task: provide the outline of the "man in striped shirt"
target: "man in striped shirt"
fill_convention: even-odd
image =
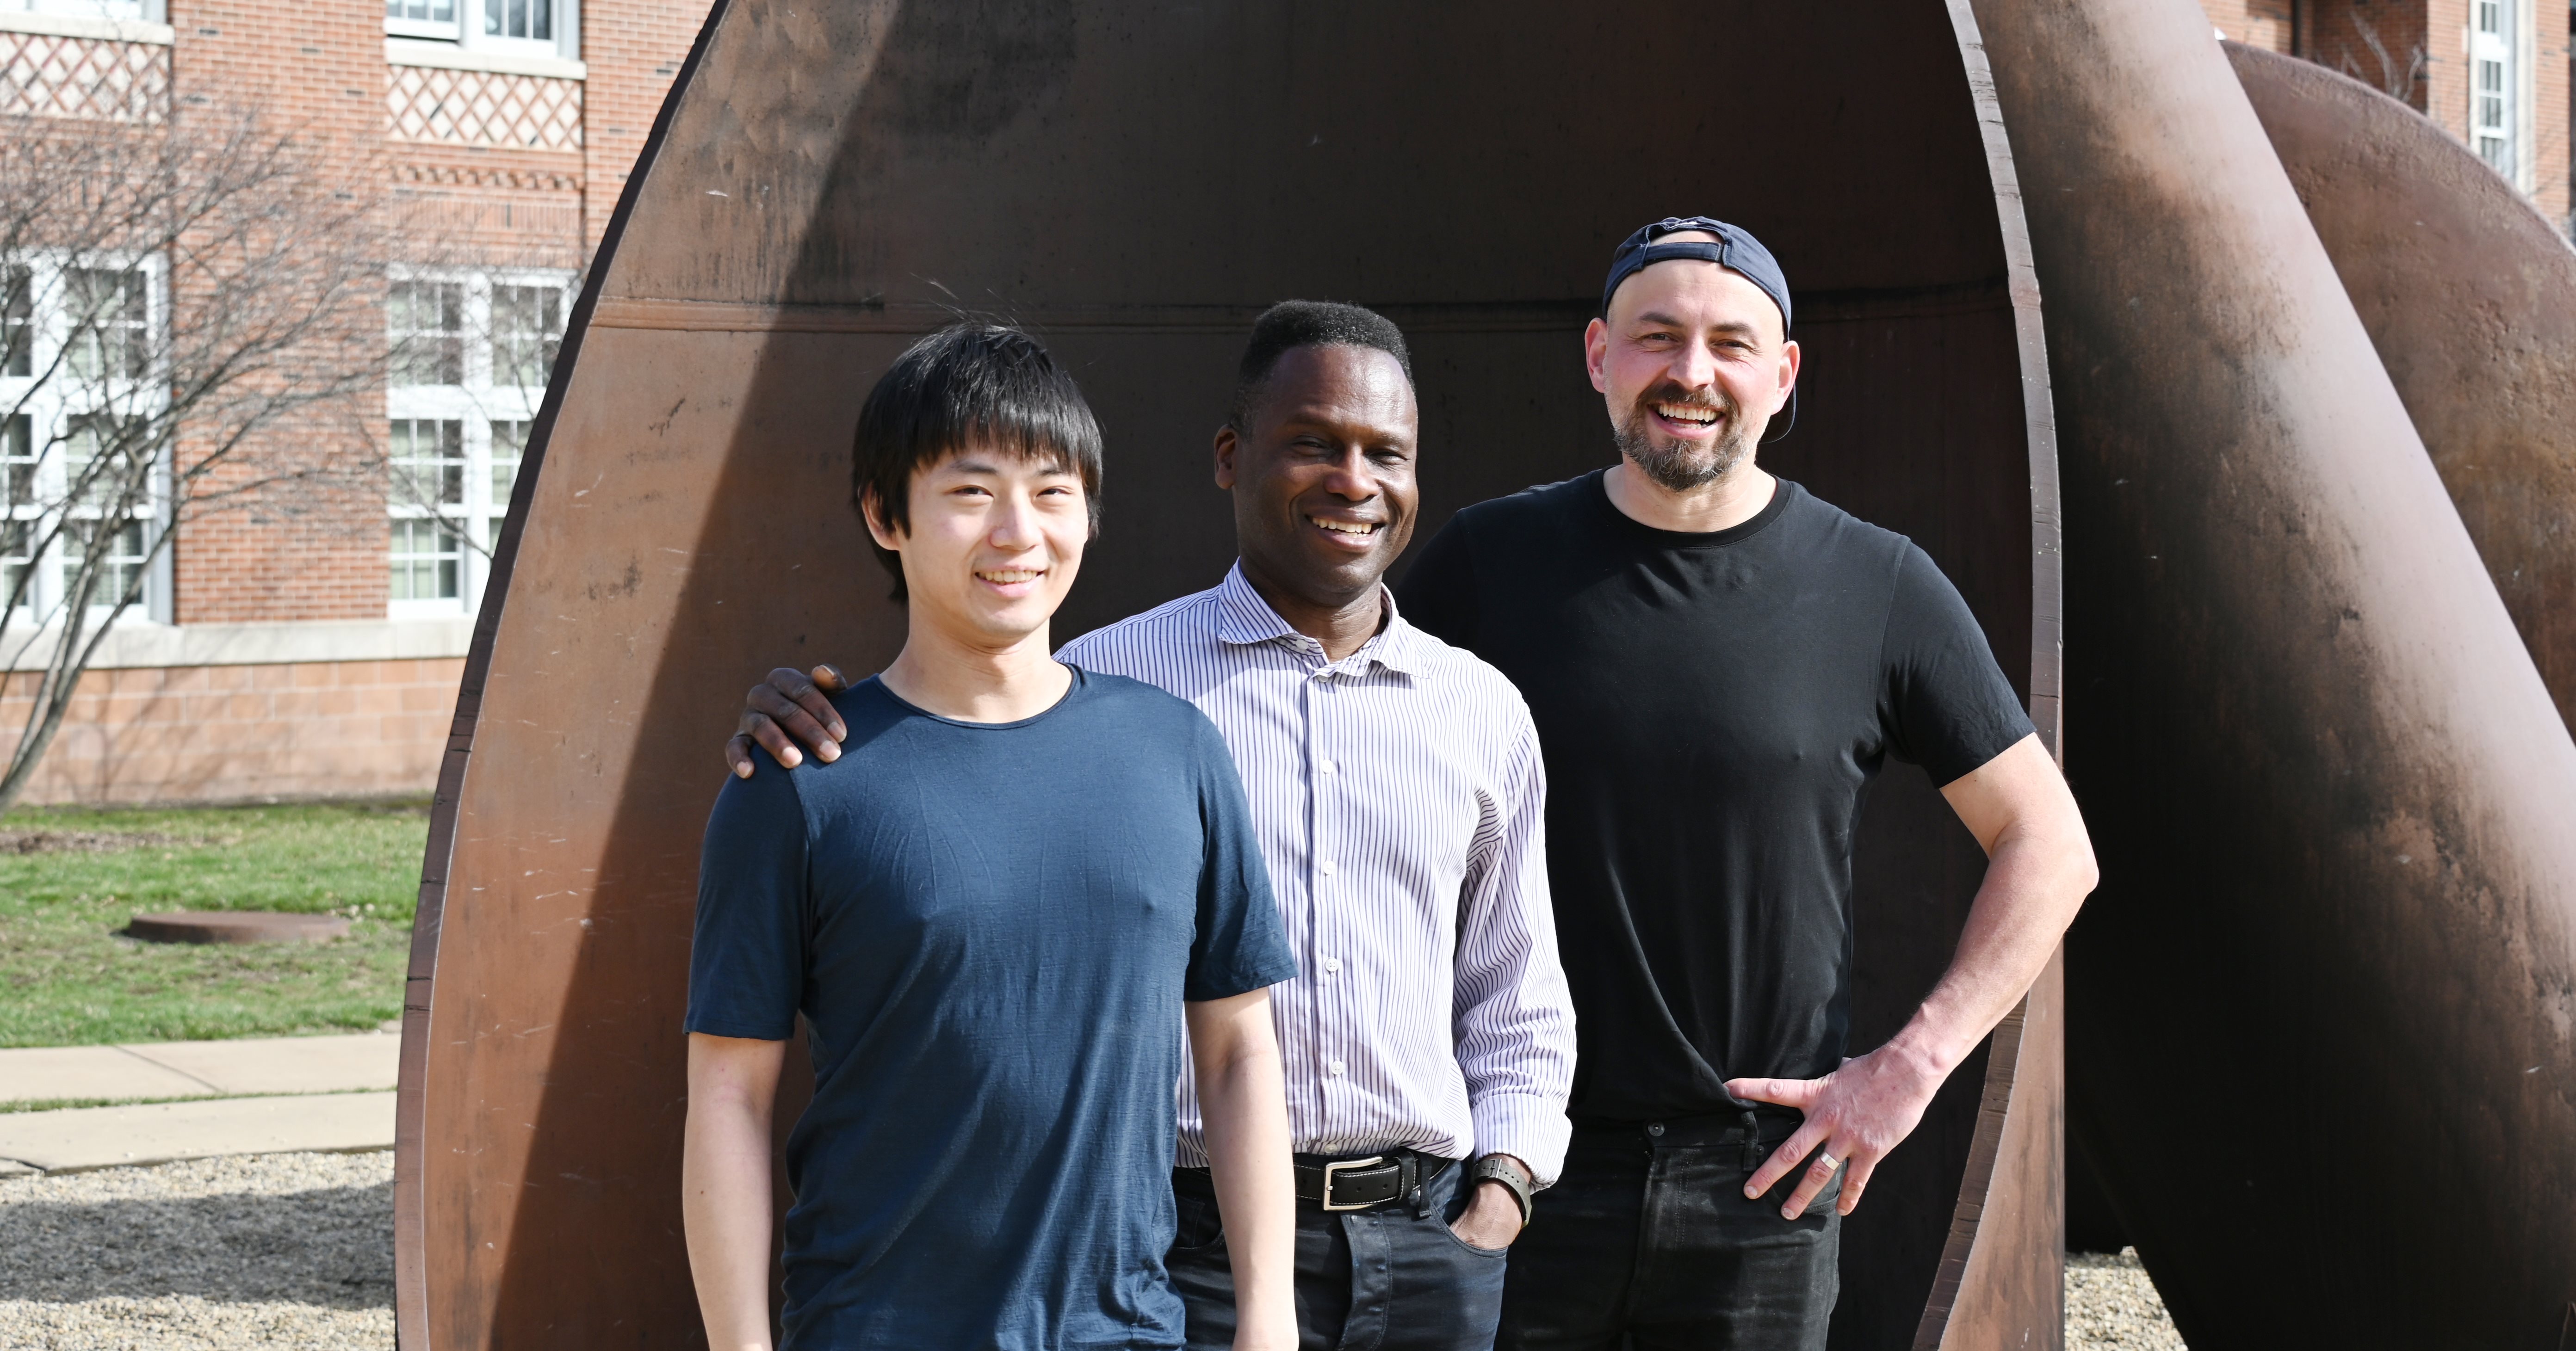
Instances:
[[[1554,1180],[1568,1137],[1574,1018],[1555,946],[1542,839],[1544,776],[1535,730],[1519,694],[1490,665],[1407,624],[1380,578],[1409,542],[1416,515],[1417,410],[1404,338],[1385,318],[1356,307],[1288,301],[1260,317],[1242,362],[1232,412],[1215,437],[1216,481],[1232,493],[1241,558],[1220,584],[1073,641],[1058,656],[1079,668],[1142,679],[1194,702],[1217,724],[1237,762],[1301,976],[1274,991],[1300,1189],[1296,1292],[1304,1346],[1483,1350],[1495,1337],[1508,1245],[1527,1219],[1528,1193]],[[1179,1237],[1168,1263],[1188,1306],[1191,1347],[1225,1347],[1234,1336],[1230,1270],[1203,1149],[1195,1092],[1185,1079],[1180,1092]],[[844,732],[817,686],[842,683],[827,667],[812,678],[784,669],[753,690],[744,730],[727,748],[737,773],[747,772],[754,738],[791,766],[801,758],[788,733],[833,760]]]

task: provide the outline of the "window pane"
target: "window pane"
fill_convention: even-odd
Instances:
[[[24,266],[11,266],[0,270],[0,374],[25,377],[31,373],[31,353],[34,330],[32,320],[32,271]]]
[[[514,490],[517,474],[531,425],[525,421],[495,421],[491,425],[490,501],[495,508],[505,510]]]
[[[83,507],[95,510],[121,511],[142,504],[148,497],[148,462],[140,457],[143,447],[133,444],[144,429],[101,412],[71,419],[66,444],[65,474],[68,492]]]
[[[64,297],[71,328],[70,366],[78,379],[129,379],[142,374],[148,362],[148,299],[144,274],[134,270],[71,268],[64,272]]]
[[[461,542],[445,522],[422,519],[400,519],[390,522],[390,598],[395,601],[456,599],[460,594]]]
[[[391,499],[394,505],[428,509],[463,505],[466,463],[461,420],[397,419],[390,424]]]
[[[7,605],[15,596],[19,605],[26,605],[31,599],[23,590],[31,560],[28,555],[34,538],[35,522],[22,519],[0,520],[0,605]]]
[[[461,282],[414,282],[393,283],[388,296],[389,335],[392,348],[389,379],[395,385],[457,385],[464,382],[464,288]]]
[[[0,424],[0,510],[11,510],[36,505],[35,473],[37,464],[33,442],[31,415],[18,414]]]
[[[536,40],[552,41],[551,0],[529,0],[532,19],[530,36]]]
[[[86,565],[95,566],[94,580],[89,593],[89,605],[105,608],[126,602],[129,597],[139,601],[145,558],[145,522],[129,519],[120,523],[103,525],[97,520],[75,520],[64,522],[63,581],[68,602],[80,568]],[[93,560],[93,547],[99,551]]]
[[[547,383],[559,350],[563,316],[563,292],[557,287],[504,285],[493,288],[494,384],[541,390]]]

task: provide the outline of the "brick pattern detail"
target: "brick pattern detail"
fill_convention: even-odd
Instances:
[[[92,119],[157,125],[166,116],[170,99],[170,47],[160,45],[0,31],[0,115]]]
[[[423,793],[433,789],[461,681],[463,659],[103,670],[88,672],[25,796],[29,802],[132,803]],[[12,746],[27,714],[37,676],[20,672],[0,682],[0,751]]]
[[[579,151],[583,144],[583,81],[522,75],[411,66],[390,66],[387,97],[388,135],[396,140]]]
[[[396,184],[412,185],[578,193],[583,189],[578,167],[571,172],[558,172],[539,169],[499,168],[453,164],[404,163],[395,166],[391,174]]]

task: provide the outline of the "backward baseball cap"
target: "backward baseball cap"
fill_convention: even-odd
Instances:
[[[1791,303],[1784,275],[1772,254],[1750,232],[1708,216],[1668,217],[1638,229],[1617,247],[1602,295],[1601,312],[1605,318],[1613,295],[1621,284],[1643,268],[1662,261],[1681,259],[1714,262],[1745,277],[1772,299],[1782,315],[1784,336],[1790,327]],[[1655,242],[1664,236],[1684,232],[1703,232],[1716,236],[1716,242],[1698,241]]]

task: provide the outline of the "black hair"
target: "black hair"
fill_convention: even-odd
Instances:
[[[960,322],[921,339],[900,355],[873,387],[861,411],[853,441],[852,503],[865,520],[866,504],[873,496],[883,525],[909,532],[909,492],[913,476],[951,453],[976,445],[1031,460],[1045,459],[1080,476],[1095,537],[1099,531],[1103,451],[1101,429],[1076,383],[1034,338],[1012,327]],[[870,539],[879,561],[894,578],[893,599],[907,598],[900,555]]]
[[[1294,349],[1332,345],[1363,347],[1387,353],[1397,361],[1410,385],[1413,377],[1407,345],[1399,327],[1381,315],[1358,305],[1291,299],[1272,306],[1257,318],[1240,363],[1227,424],[1242,434],[1259,393],[1281,357]]]

